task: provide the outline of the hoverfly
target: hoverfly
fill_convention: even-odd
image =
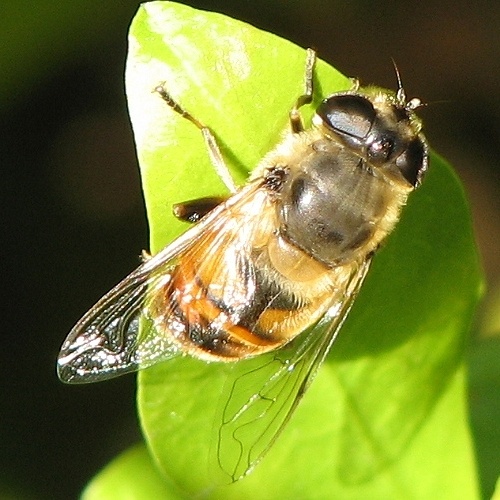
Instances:
[[[185,354],[207,361],[234,363],[245,359],[254,358],[254,372],[265,366],[259,386],[231,392],[222,412],[218,442],[219,464],[235,481],[250,471],[265,454],[289,418],[331,346],[367,274],[374,253],[396,225],[409,194],[420,185],[428,166],[428,147],[414,110],[422,104],[418,99],[407,100],[399,77],[396,93],[373,87],[360,87],[356,80],[350,90],[326,96],[317,109],[310,128],[305,128],[299,109],[312,101],[315,52],[308,49],[305,76],[305,90],[289,112],[290,130],[278,145],[263,158],[244,187],[235,187],[212,131],[176,103],[162,84],[154,90],[172,109],[201,129],[212,163],[232,194],[227,198],[209,197],[174,205],[174,214],[179,218],[196,224],[156,255],[148,258],[83,316],[64,341],[58,360],[58,376],[67,383],[97,382]],[[235,463],[225,464],[224,451],[235,439],[239,425],[256,434],[246,442],[239,441]],[[264,399],[268,405],[262,410],[256,408]]]

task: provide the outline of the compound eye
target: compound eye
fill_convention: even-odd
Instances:
[[[420,183],[427,167],[428,159],[428,155],[427,148],[421,138],[415,138],[409,143],[407,147],[396,160],[396,164],[402,175],[412,186],[417,187]]]
[[[376,112],[369,100],[359,95],[335,95],[329,97],[322,102],[317,110],[317,114],[328,128],[339,134],[361,140],[367,136],[371,129],[376,117]]]

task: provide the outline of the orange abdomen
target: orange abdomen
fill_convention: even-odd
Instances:
[[[215,243],[217,238],[214,234],[210,239],[205,238],[202,244],[196,245],[180,257],[172,272],[170,281],[156,300],[154,316],[162,319],[155,325],[185,352],[202,359],[228,361],[249,357],[278,348],[292,339],[321,317],[330,302],[331,291],[322,286],[320,291],[314,289],[314,282],[300,284],[289,282],[281,275],[261,266],[267,255],[267,246],[242,253],[230,245],[223,248]],[[212,245],[217,246],[218,252],[211,252]]]

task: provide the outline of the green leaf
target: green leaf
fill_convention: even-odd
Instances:
[[[139,410],[148,445],[164,475],[181,487],[187,499],[201,492],[208,498],[267,498],[433,498],[477,498],[478,490],[474,459],[467,422],[463,356],[469,322],[481,290],[481,277],[466,200],[458,180],[444,160],[434,154],[425,184],[413,195],[397,229],[377,257],[357,301],[326,363],[280,438],[254,472],[234,485],[218,485],[223,473],[213,459],[220,419],[220,402],[231,383],[232,367],[182,357],[144,371],[139,375]],[[126,79],[131,117],[134,129],[151,232],[151,249],[155,253],[186,227],[171,216],[171,203],[226,192],[210,163],[200,132],[166,106],[152,90],[163,81],[174,98],[215,132],[236,180],[240,182],[280,137],[287,124],[288,111],[303,89],[305,51],[289,42],[220,15],[168,2],[152,2],[142,5],[131,27]],[[315,103],[330,93],[350,87],[349,80],[319,60],[316,73]],[[306,120],[312,115],[313,106],[303,110]]]
[[[175,488],[172,484],[170,488],[167,481],[160,473],[152,461],[144,444],[140,444],[131,448],[116,458],[101,471],[87,486],[82,495],[82,500],[122,499],[145,500],[158,499],[175,500],[183,497],[175,493]]]
[[[500,500],[500,479],[499,477],[496,483],[496,487],[492,497],[491,496],[492,500]]]
[[[498,424],[500,413],[500,366],[498,361],[500,357],[500,338],[493,338],[477,340],[470,351],[470,364],[469,377],[471,412],[471,424],[476,444],[478,461],[482,488],[484,498],[489,498],[494,488],[500,473],[500,428]],[[500,491],[497,484],[497,495],[500,499]]]

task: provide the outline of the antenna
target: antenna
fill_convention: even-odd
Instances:
[[[398,86],[396,97],[398,101],[401,105],[405,105],[406,103],[406,95],[403,86],[402,81],[399,70],[395,61],[392,57],[391,59],[396,74]]]
[[[400,105],[404,106],[406,110],[410,111],[414,111],[418,108],[426,105],[418,98],[413,98],[408,101],[406,99],[406,94],[404,90],[400,73],[395,60],[391,58],[397,78],[398,86],[396,97]]]

